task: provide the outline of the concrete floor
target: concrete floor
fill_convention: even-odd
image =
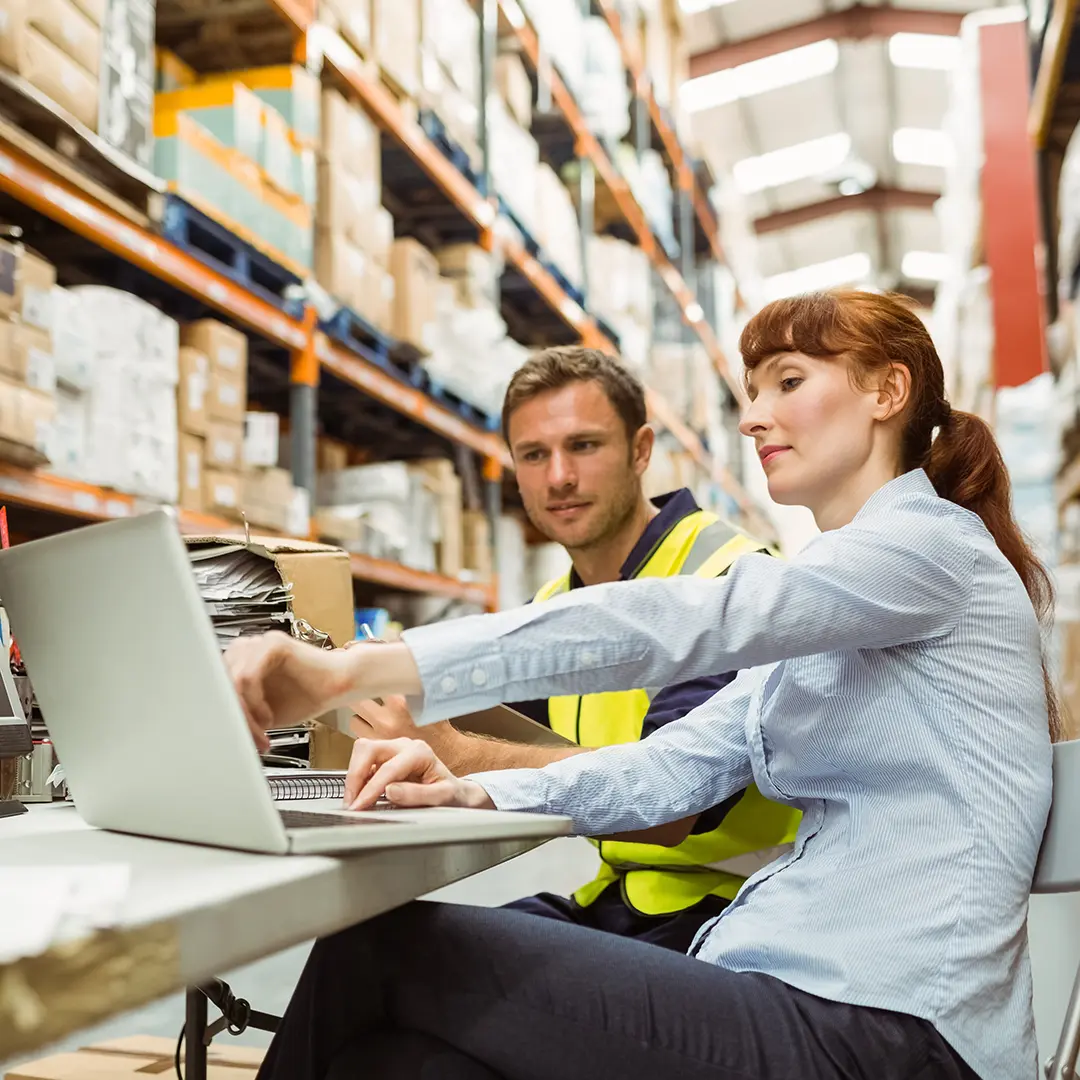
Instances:
[[[516,859],[423,898],[484,906],[496,906],[543,890],[566,894],[592,877],[598,864],[595,850],[583,839],[567,838],[552,841]],[[0,1077],[17,1064],[109,1039],[138,1034],[176,1038],[184,1019],[184,996],[176,994],[77,1034],[25,1057],[0,1063]],[[220,973],[237,995],[249,999],[255,1008],[277,1015],[283,1014],[310,948],[309,942],[236,970]],[[227,1035],[218,1036],[218,1041],[254,1046],[267,1046],[270,1035],[250,1030],[235,1038]]]

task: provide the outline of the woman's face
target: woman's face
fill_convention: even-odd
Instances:
[[[882,452],[880,430],[883,417],[882,394],[877,390],[860,390],[849,377],[849,363],[841,358],[819,359],[799,353],[781,353],[762,361],[749,375],[750,405],[739,424],[741,433],[754,439],[773,501],[781,504],[806,506],[815,512],[845,490],[860,487],[859,477],[871,470]]]

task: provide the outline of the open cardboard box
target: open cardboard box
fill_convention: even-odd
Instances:
[[[291,588],[293,613],[317,631],[328,635],[335,646],[343,645],[355,636],[353,583],[348,554],[338,547],[308,541],[252,535],[247,538],[233,534],[187,536],[184,541],[193,546],[209,543],[243,543],[253,552],[272,561],[283,582]],[[346,768],[353,741],[339,730],[342,720],[336,712],[319,718],[323,722],[312,729],[311,763],[314,768]]]
[[[5,1080],[132,1080],[149,1077],[170,1078],[174,1073],[175,1040],[166,1037],[132,1036],[104,1042],[73,1052],[58,1054],[16,1067],[5,1074]],[[253,1080],[266,1051],[222,1042],[212,1044],[208,1049],[208,1080]]]

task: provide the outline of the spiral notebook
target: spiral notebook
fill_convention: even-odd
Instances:
[[[344,799],[346,773],[342,770],[314,770],[306,768],[265,769],[264,772],[274,801],[286,801],[320,799]]]

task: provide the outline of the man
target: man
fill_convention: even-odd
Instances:
[[[538,603],[569,589],[644,576],[722,576],[740,554],[765,547],[699,507],[686,489],[649,501],[642,483],[656,437],[648,425],[643,385],[614,359],[598,351],[575,346],[549,349],[531,358],[513,377],[503,404],[503,431],[512,453],[518,487],[529,519],[540,532],[566,549],[573,564],[568,573],[544,586],[535,597]],[[734,896],[747,876],[793,838],[799,814],[764,798],[753,786],[698,817],[635,835],[595,840],[602,861],[599,876],[567,898],[544,893],[509,905],[520,910],[638,938],[686,952],[701,925],[719,913]],[[563,749],[493,741],[461,733],[447,723],[416,727],[401,699],[357,704],[356,711],[379,739],[406,736],[424,739],[457,775],[495,769],[537,767],[596,747],[639,740],[685,715],[729,683],[734,672],[673,686],[513,704],[577,745]]]

